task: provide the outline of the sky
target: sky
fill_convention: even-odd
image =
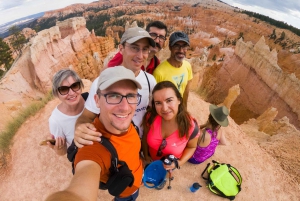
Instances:
[[[250,11],[262,14],[271,18],[275,19],[279,21],[282,21],[299,29],[300,29],[300,1],[298,0],[221,0],[224,2],[230,5]]]
[[[34,14],[47,11],[52,10],[63,8],[69,5],[79,3],[90,3],[97,0],[0,0],[0,25],[4,24],[11,21]]]
[[[230,5],[265,15],[277,20],[285,22],[290,25],[291,25],[300,29],[300,0],[221,0],[225,2]],[[62,8],[72,4],[79,3],[89,3],[97,0],[0,0],[0,25],[14,20],[34,14],[46,11]]]

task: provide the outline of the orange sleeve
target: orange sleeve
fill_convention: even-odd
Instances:
[[[86,160],[90,160],[95,162],[100,165],[101,169],[101,176],[100,174],[101,181],[106,182],[108,178],[109,170],[110,164],[111,166],[110,158],[111,156],[109,152],[104,146],[97,142],[94,142],[93,145],[84,146],[83,148],[78,149],[78,151],[76,155],[74,163],[75,170],[76,172],[76,165],[81,161]]]

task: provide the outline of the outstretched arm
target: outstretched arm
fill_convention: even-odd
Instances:
[[[75,129],[74,140],[75,144],[78,148],[82,148],[85,145],[89,145],[93,144],[93,141],[97,141],[99,142],[102,140],[100,139],[101,133],[97,132],[96,129],[93,124],[91,124],[96,117],[97,115],[94,113],[86,109],[85,108],[83,112],[81,115],[77,120],[75,125]]]
[[[93,201],[97,200],[97,198],[101,168],[96,162],[88,160],[86,160],[79,162],[76,166],[76,170],[74,175],[68,188],[63,191],[60,191],[53,194],[49,196],[46,200],[47,201],[54,201],[58,200],[65,201]]]

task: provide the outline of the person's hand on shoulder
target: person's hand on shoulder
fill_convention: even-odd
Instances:
[[[101,142],[101,138],[99,138],[103,135],[101,133],[96,131],[96,129],[94,125],[90,123],[82,123],[84,124],[80,124],[75,128],[74,141],[75,145],[79,148],[81,148],[86,145],[90,145],[93,144],[93,141]]]

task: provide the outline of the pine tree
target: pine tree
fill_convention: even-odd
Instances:
[[[277,37],[276,34],[276,30],[274,28],[273,31],[271,35],[270,34],[270,39],[274,39],[274,41]]]
[[[24,35],[23,35],[20,30],[17,26],[13,26],[9,28],[9,31],[12,36],[10,39],[10,43],[12,47],[17,54],[20,54],[22,51],[22,49],[25,43],[26,43],[26,39]]]
[[[9,69],[11,64],[13,60],[11,53],[12,55],[12,53],[7,43],[2,40],[4,39],[0,38],[0,66],[5,65],[4,67],[7,71]]]
[[[281,34],[280,39],[283,40],[285,39],[285,34],[284,30]]]
[[[244,40],[243,32],[240,32],[239,35],[238,39],[242,38]]]

